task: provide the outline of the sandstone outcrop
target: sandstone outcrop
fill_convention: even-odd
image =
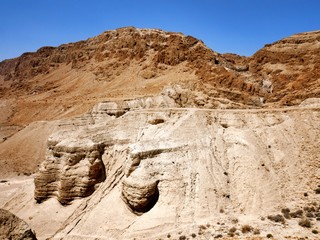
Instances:
[[[30,228],[27,223],[10,212],[6,210],[2,209],[0,209],[0,239],[4,239],[25,240],[36,240],[36,236],[35,235]]]
[[[135,182],[129,178],[130,179],[125,179],[122,184],[122,198],[125,202],[133,211],[134,212],[138,214],[141,214],[150,210],[154,205],[157,201],[159,196],[158,187],[157,188],[158,183],[157,181],[153,182],[148,182],[141,180],[139,182]]]
[[[242,225],[249,224],[261,230],[263,235],[270,233],[279,238],[288,235],[313,239],[311,230],[299,227],[297,217],[286,221],[285,225],[274,225],[268,220],[260,220],[272,214],[279,213],[281,209],[288,208],[294,211],[313,206],[314,211],[319,208],[319,194],[316,194],[319,172],[319,110],[316,99],[310,99],[301,106],[281,109],[239,110],[216,110],[197,108],[158,108],[132,109],[118,117],[109,114],[106,108],[98,114],[86,114],[82,120],[85,124],[78,124],[79,119],[74,120],[77,125],[68,124],[65,129],[54,134],[49,138],[46,158],[35,178],[35,196],[42,204],[35,204],[30,195],[25,196],[27,205],[23,206],[17,203],[18,196],[10,198],[6,206],[15,211],[23,211],[27,208],[36,208],[38,213],[31,216],[37,222],[37,214],[41,213],[51,204],[54,212],[61,210],[52,199],[42,202],[45,198],[55,197],[64,204],[69,203],[65,208],[72,212],[68,218],[61,221],[55,231],[50,232],[53,239],[87,239],[98,238],[121,239],[154,239],[165,238],[168,233],[174,238],[178,238],[181,231],[191,234],[198,230],[202,225],[210,225],[206,231],[202,230],[200,239],[213,238],[219,233],[225,235],[232,226],[240,229]],[[104,169],[104,178],[92,178],[91,185],[83,179],[89,180],[90,161],[99,163],[95,169]],[[318,221],[310,217],[313,228],[318,228]],[[66,181],[66,188],[60,189],[62,181]],[[90,195],[80,189],[90,188]],[[41,220],[49,224],[50,218]],[[69,166],[69,160],[76,160]],[[79,200],[70,203],[75,197]],[[238,223],[234,223],[232,219],[237,219]],[[226,225],[217,225],[218,222]]]
[[[167,236],[159,232],[165,232],[178,237],[177,225],[181,229],[190,229],[195,232],[200,224],[209,224],[213,226],[218,222],[223,222],[230,227],[234,224],[230,219],[237,218],[243,224],[253,224],[256,228],[264,229],[265,222],[260,219],[278,211],[283,208],[298,209],[318,201],[319,196],[313,192],[317,187],[317,178],[319,170],[318,152],[319,138],[319,107],[307,104],[304,108],[292,108],[268,110],[214,110],[190,108],[151,108],[131,110],[119,117],[110,117],[107,112],[93,117],[95,123],[88,126],[83,126],[77,131],[64,131],[64,135],[60,134],[60,140],[81,139],[90,139],[94,142],[103,142],[105,147],[101,158],[106,170],[106,179],[91,196],[83,200],[82,208],[91,209],[86,212],[75,212],[71,219],[60,232],[55,234],[55,238],[73,239],[83,235],[85,239],[93,236],[89,229],[96,227],[95,237],[108,237],[112,239],[121,239],[138,237],[144,239],[154,239]],[[298,219],[294,219],[287,222],[284,229],[289,229],[294,236],[309,236],[312,240],[309,230],[296,227]],[[228,227],[224,230],[218,229],[222,227],[218,225],[214,229],[203,233],[208,239],[212,238],[220,231],[228,231]],[[281,233],[278,226],[268,226],[269,231],[280,239]],[[318,226],[318,222],[312,219],[314,228]],[[99,224],[95,219],[98,214]],[[248,223],[248,217],[253,221]]]
[[[39,171],[35,177],[35,199],[40,202],[52,196],[56,196],[61,203],[66,204],[78,197],[85,197],[90,195],[94,191],[96,183],[99,183],[105,179],[105,168],[101,158],[104,148],[102,144],[95,143],[88,139],[76,140],[78,139],[71,139],[63,140],[58,142],[57,135],[48,139],[48,147],[46,159],[39,168]]]
[[[107,101],[96,104],[91,111],[92,116],[97,118],[101,115],[104,119],[106,114],[110,116],[120,117],[127,112],[131,110],[148,109],[152,108],[156,109],[180,107],[181,105],[178,104],[179,96],[173,96],[172,97],[172,93],[177,94],[177,92],[174,87],[164,89],[161,95],[157,96],[147,97],[142,97],[129,100],[115,101]]]

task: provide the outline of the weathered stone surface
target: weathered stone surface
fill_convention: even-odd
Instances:
[[[0,239],[25,240],[36,240],[36,236],[35,235],[30,228],[27,223],[10,212],[6,210],[2,209],[0,209]]]
[[[142,181],[140,178],[138,182],[136,182],[130,178],[125,178],[122,184],[122,198],[125,202],[132,210],[134,212],[138,214],[141,214],[150,210],[154,205],[157,201],[159,196],[159,193],[157,185],[158,185],[158,181]]]
[[[39,171],[35,177],[35,199],[40,202],[52,196],[56,196],[61,203],[68,203],[78,197],[85,197],[90,195],[94,191],[95,185],[105,179],[105,174],[104,165],[101,158],[104,148],[103,144],[95,143],[88,139],[77,140],[75,139],[60,139],[61,135],[57,134],[48,140],[48,148],[45,161],[40,166]]]
[[[64,208],[72,210],[67,220],[60,218],[59,230],[51,231],[49,237],[60,239],[98,238],[119,239],[154,239],[165,238],[168,233],[177,238],[179,230],[190,234],[203,225],[209,223],[215,227],[208,229],[208,239],[221,227],[218,223],[224,222],[227,230],[235,225],[231,220],[236,218],[240,220],[237,228],[247,223],[260,229],[266,229],[279,239],[290,234],[298,237],[309,236],[311,230],[299,228],[295,219],[290,220],[282,227],[259,219],[278,212],[283,208],[297,209],[319,201],[319,195],[314,192],[318,185],[319,167],[319,125],[320,117],[316,99],[309,99],[304,107],[294,107],[282,109],[238,110],[213,110],[197,108],[183,108],[143,109],[131,110],[120,117],[111,117],[107,113],[88,117],[92,118],[92,123],[81,126],[72,126],[67,130],[52,135],[48,142],[48,154],[45,162],[36,178],[36,194],[46,197],[57,196],[62,193],[57,187],[63,179],[73,179],[77,182],[83,179],[82,171],[78,168],[86,158],[71,166],[74,170],[68,173],[68,178],[62,177],[61,169],[68,164],[67,157],[72,156],[85,155],[103,147],[100,158],[105,168],[106,178],[91,196],[79,200]],[[17,211],[25,211],[28,206],[34,212],[40,211],[44,217],[47,205],[52,207],[52,213],[60,211],[59,204],[50,206],[50,200],[40,204],[28,203],[27,207],[18,202],[19,197],[13,197],[9,206]],[[71,200],[68,196],[74,197],[74,190],[69,184],[63,190],[63,203]],[[33,219],[50,224],[51,219],[43,219],[34,214]],[[164,119],[157,125],[155,119]],[[43,185],[37,188],[37,181]],[[24,199],[32,199],[28,194]],[[316,228],[319,222],[313,221]],[[72,209],[75,205],[79,206],[76,210]]]
[[[102,102],[95,105],[92,110],[91,113],[95,118],[99,118],[99,115],[105,119],[106,115],[118,117],[122,115],[131,110],[148,109],[168,108],[179,107],[178,101],[180,100],[178,95],[173,87],[168,87],[163,90],[162,94],[158,96],[148,97],[143,97],[137,98],[130,100],[114,101]],[[174,98],[171,93],[174,92],[176,96]]]
[[[134,213],[138,214],[138,215],[148,211],[157,203],[159,196],[159,192],[158,187],[159,179],[151,172],[144,168],[140,165],[141,161],[152,161],[152,158],[162,153],[169,152],[173,152],[180,148],[178,147],[174,147],[175,143],[166,143],[160,144],[149,142],[144,142],[140,144],[138,143],[128,146],[128,156],[124,170],[125,175],[122,184],[122,199]]]
[[[69,203],[75,198],[88,196],[95,190],[91,196],[80,200],[69,206],[62,206],[52,199],[41,204],[34,204],[31,187],[18,190],[18,194],[11,196],[10,187],[5,184],[0,186],[7,189],[8,203],[5,209],[14,209],[16,213],[22,213],[43,232],[47,231],[39,223],[45,222],[47,227],[54,217],[60,225],[45,236],[60,239],[153,239],[166,238],[169,232],[174,240],[179,238],[182,231],[191,234],[202,228],[199,238],[210,239],[219,231],[226,234],[230,228],[250,224],[265,234],[270,232],[280,239],[292,236],[314,239],[309,229],[298,228],[298,222],[292,219],[282,227],[261,219],[284,208],[297,209],[313,206],[319,210],[319,195],[314,192],[318,188],[319,164],[319,101],[315,98],[319,97],[319,31],[296,35],[266,46],[250,58],[229,54],[219,54],[209,49],[199,40],[176,33],[169,33],[157,30],[127,28],[108,32],[82,42],[63,45],[57,48],[44,48],[34,53],[25,54],[19,58],[0,63],[1,95],[11,99],[12,112],[7,110],[3,118],[12,123],[26,124],[36,120],[64,119],[87,112],[84,116],[57,123],[64,130],[50,136],[46,159],[35,178],[35,198],[40,202],[49,197],[57,197],[62,204]],[[8,139],[1,145],[0,156],[10,156],[10,164],[20,163],[13,153],[18,145],[29,140],[26,150],[38,148],[36,135],[26,135],[42,129],[29,126],[13,138]],[[62,209],[69,211],[67,218],[57,217]],[[319,228],[319,221],[312,221],[315,230]],[[22,152],[26,164],[31,160]],[[49,207],[51,216],[47,218],[46,212]],[[205,233],[202,229],[210,224]]]

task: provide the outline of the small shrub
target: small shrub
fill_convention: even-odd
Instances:
[[[313,207],[315,206],[310,206],[312,207],[304,207],[304,210],[307,212],[314,212],[317,210]]]
[[[284,218],[289,219],[291,218],[290,213],[285,213],[283,214]]]
[[[303,216],[303,212],[301,209],[294,212],[291,212],[290,215],[292,218],[301,218]]]
[[[186,240],[187,239],[186,236],[183,235],[179,237],[179,240]]]
[[[273,235],[271,234],[267,234],[266,237],[269,238],[273,238]]]
[[[235,224],[239,222],[240,221],[236,218],[235,218],[230,221],[234,224]]]
[[[319,186],[316,190],[315,188],[315,193],[318,194],[320,194],[320,188]]]
[[[247,233],[252,231],[254,229],[249,225],[243,225],[241,229],[242,234],[243,233]]]
[[[285,213],[289,213],[290,211],[290,209],[288,208],[284,208],[280,211],[284,214]]]
[[[207,228],[205,225],[201,225],[200,224],[199,229],[204,230],[208,229]]]
[[[304,195],[306,198],[308,195],[308,193],[305,192]]]
[[[283,215],[286,219],[290,219],[291,218],[290,213],[290,209],[289,208],[285,208],[281,210],[281,211]]]
[[[224,236],[221,234],[219,234],[214,237],[215,238],[222,238]]]
[[[259,235],[260,234],[260,230],[258,229],[254,229],[253,234],[255,235]]]
[[[284,218],[281,214],[276,214],[278,215],[269,215],[267,218],[272,221],[277,222],[279,222],[283,224],[285,223],[285,219]]]
[[[229,229],[229,232],[233,233],[237,231],[237,228],[235,227],[233,227]]]
[[[300,220],[298,224],[303,227],[310,228],[311,226],[311,222],[308,218],[304,218]]]
[[[167,238],[171,238],[171,234],[167,234]]]
[[[195,235],[197,234],[193,233],[191,234],[192,238],[195,238],[197,236]]]
[[[309,212],[306,214],[306,217],[310,218],[314,218],[315,217],[313,213]]]
[[[313,235],[314,234],[318,234],[319,233],[318,230],[314,229],[315,230],[312,230]]]

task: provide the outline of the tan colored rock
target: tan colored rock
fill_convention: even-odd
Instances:
[[[134,212],[138,214],[141,214],[150,210],[156,203],[158,199],[159,195],[158,186],[157,188],[158,182],[159,181],[153,181],[149,182],[143,181],[134,182],[134,180],[129,178],[126,178],[122,183],[122,198],[125,202],[132,210]]]
[[[49,138],[47,158],[35,178],[37,194],[41,197],[58,196],[62,193],[63,203],[76,198],[70,205],[63,207],[69,214],[67,219],[58,214],[59,229],[47,233],[46,237],[61,239],[97,238],[120,239],[154,239],[165,238],[169,232],[173,238],[179,238],[179,232],[189,235],[199,230],[200,226],[210,224],[206,231],[202,230],[202,236],[209,239],[219,233],[223,234],[235,225],[239,230],[242,225],[248,224],[261,230],[261,236],[271,233],[279,239],[288,235],[298,237],[307,236],[313,240],[311,231],[298,226],[298,219],[286,220],[286,225],[278,224],[260,218],[281,213],[281,209],[289,208],[292,212],[319,202],[319,194],[314,193],[318,186],[319,166],[319,108],[310,106],[296,108],[252,110],[214,110],[190,108],[139,109],[130,111],[118,118],[103,114],[94,117],[87,115],[93,123],[60,131]],[[5,206],[15,213],[23,214],[26,219],[31,215],[33,223],[43,222],[43,226],[48,226],[56,212],[61,212],[61,205],[53,204],[56,199],[51,199],[40,204],[35,204],[31,192],[21,187],[14,196],[8,197]],[[105,168],[106,177],[89,197],[83,198],[78,189],[72,188],[67,179],[73,179],[77,185],[85,178],[81,164],[87,161],[89,152],[94,152],[100,146],[104,146],[100,158]],[[69,166],[67,160],[69,156],[80,156],[82,152],[86,156],[76,164]],[[45,228],[36,223],[33,228],[44,236]],[[67,182],[65,189],[57,189],[63,179]],[[63,166],[70,167],[68,174],[62,175]],[[164,119],[163,123],[155,124],[151,119]],[[48,207],[53,216],[45,217]],[[318,221],[312,221],[314,228],[319,226]],[[239,223],[232,223],[235,218]],[[51,177],[53,184],[48,183]],[[0,188],[6,187],[5,182]],[[314,208],[318,210],[318,203]]]
[[[59,201],[64,204],[68,203],[78,197],[86,197],[93,193],[96,184],[99,183],[105,179],[105,172],[104,165],[101,159],[104,149],[103,144],[97,144],[88,139],[76,140],[75,139],[71,140],[55,139],[52,137],[48,142],[48,148],[45,161],[39,166],[39,171],[35,177],[35,194],[34,198],[39,202],[55,195]]]
[[[4,239],[25,240],[36,240],[36,236],[35,235],[30,228],[27,223],[10,212],[6,210],[2,209],[0,209],[0,239]]]

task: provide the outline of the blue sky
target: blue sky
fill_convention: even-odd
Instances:
[[[0,60],[16,57],[27,51],[34,51],[43,46],[56,46],[65,43],[87,39],[108,30],[126,26],[133,26],[141,28],[157,28],[169,31],[181,32],[187,35],[191,35],[202,40],[212,49],[221,53],[230,52],[249,56],[268,43],[276,41],[296,33],[315,30],[320,30],[320,0],[183,0],[103,0],[0,0]]]

